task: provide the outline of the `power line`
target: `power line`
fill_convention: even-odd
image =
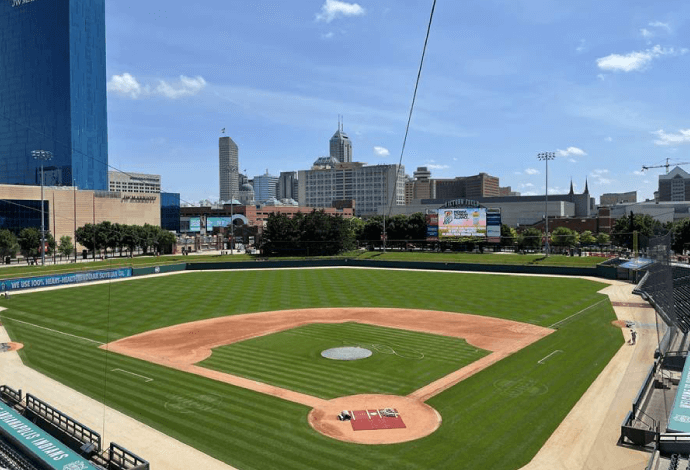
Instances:
[[[388,214],[389,218],[392,210],[393,201],[397,194],[397,186],[405,149],[413,112],[415,104],[422,71],[433,19],[436,4],[436,0],[433,0],[430,16],[420,62],[413,95],[408,117],[407,123],[399,160],[399,164],[396,172],[396,176],[393,189],[393,192],[388,209]]]

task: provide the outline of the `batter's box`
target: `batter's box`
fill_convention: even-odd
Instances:
[[[356,410],[351,412],[352,418],[350,422],[354,431],[388,429],[392,429],[407,428],[397,410],[392,409],[393,413],[390,413],[391,409],[375,409],[373,410]]]

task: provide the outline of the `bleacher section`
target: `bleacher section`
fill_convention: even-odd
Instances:
[[[22,397],[22,393],[6,386],[0,386],[0,469],[5,468],[13,470],[63,470],[67,468],[85,470],[149,470],[149,463],[115,443],[111,443],[107,450],[101,447],[101,436],[97,433],[31,394]]]

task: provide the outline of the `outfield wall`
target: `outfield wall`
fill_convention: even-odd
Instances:
[[[377,268],[455,271],[485,272],[523,274],[562,275],[567,276],[590,276],[616,280],[617,272],[615,266],[575,267],[545,266],[476,264],[472,263],[454,263],[391,261],[359,260],[348,259],[328,260],[316,260],[278,260],[256,261],[218,262],[196,262],[187,264],[187,270],[212,270],[227,269],[232,270],[278,268],[340,267],[360,267]]]

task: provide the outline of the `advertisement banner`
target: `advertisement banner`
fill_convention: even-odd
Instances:
[[[207,232],[212,232],[214,227],[226,227],[230,225],[231,217],[207,217],[206,228]]]
[[[8,279],[0,281],[0,291],[4,292],[35,288],[47,287],[88,282],[102,280],[124,278],[132,277],[132,268],[122,268],[120,269],[104,270],[62,274],[27,278]]]
[[[487,233],[486,230],[486,209],[482,208],[455,208],[453,209],[439,209],[438,215],[439,219],[438,228],[438,234],[440,239],[448,238],[469,237],[474,237],[485,238]]]
[[[190,225],[189,232],[200,232],[201,222],[200,217],[191,217],[190,220]]]
[[[487,229],[487,233],[488,241],[492,243],[500,243],[501,231],[501,213],[500,209],[488,208],[486,211]]]

